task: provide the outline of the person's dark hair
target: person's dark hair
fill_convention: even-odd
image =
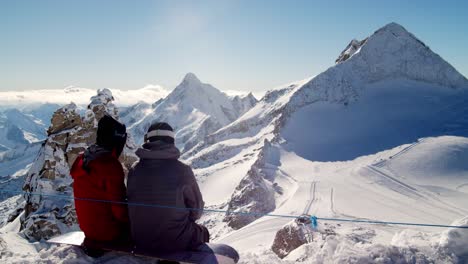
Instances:
[[[168,124],[164,122],[155,122],[149,127],[147,132],[145,135],[145,142],[149,142],[162,141],[167,143],[174,144],[175,141],[174,136],[174,131],[172,127]]]
[[[126,126],[115,119],[111,115],[106,114],[99,120],[98,125],[96,143],[97,145],[106,149],[107,150],[111,151],[115,150],[118,157],[122,152],[124,147],[127,139]]]

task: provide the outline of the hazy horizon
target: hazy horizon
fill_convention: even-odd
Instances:
[[[234,90],[263,92],[283,84],[313,76],[334,65],[334,61],[352,38],[363,39],[379,28],[391,22],[399,23],[425,43],[466,77],[468,73],[468,55],[465,50],[468,45],[468,36],[466,32],[468,3],[427,1],[378,1],[362,0],[353,2],[327,1],[296,1],[292,2],[274,1],[205,1],[201,3],[188,1],[139,1],[135,3],[124,1],[84,1],[74,2],[52,1],[12,1],[0,3],[0,30],[2,37],[0,44],[0,55],[2,59],[0,66],[0,91],[15,91],[45,89],[62,89],[68,86],[74,86],[92,89],[106,88],[124,90],[139,89],[149,84],[160,85],[171,91],[187,72],[193,72],[204,82],[209,83],[223,91]]]

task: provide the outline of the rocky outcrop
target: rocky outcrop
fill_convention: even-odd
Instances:
[[[70,168],[77,156],[96,140],[97,125],[99,120],[107,113],[117,118],[117,109],[113,103],[114,99],[109,89],[98,90],[97,96],[93,96],[84,117],[79,115],[73,103],[60,108],[53,114],[51,126],[48,130],[48,136],[41,149],[38,157],[29,171],[22,189],[31,194],[25,195],[25,212],[21,219],[21,231],[27,238],[35,240],[46,239],[77,227],[77,222],[72,195],[73,191],[72,187],[73,181],[69,173]],[[137,159],[133,152],[135,145],[130,137],[121,159],[125,169],[129,168]],[[38,195],[40,193],[46,195]]]
[[[366,42],[367,38],[365,40],[359,41],[355,39],[352,40],[347,46],[340,54],[336,61],[335,61],[337,64],[345,61],[348,59],[357,52],[362,45]]]
[[[41,149],[38,157],[29,171],[22,190],[33,194],[25,195],[26,204],[25,205],[24,214],[21,219],[21,230],[25,236],[31,239],[39,240],[43,238],[49,238],[57,234],[61,233],[61,229],[73,227],[76,223],[76,217],[72,202],[69,200],[37,195],[39,193],[45,193],[53,195],[61,194],[72,197],[72,180],[69,174],[69,167],[66,153],[71,136],[77,132],[82,122],[81,118],[77,112],[75,104],[69,104],[59,109],[53,114],[52,123],[48,131],[48,137]]]
[[[272,184],[268,181],[266,176],[262,169],[264,168],[265,164],[266,154],[272,146],[267,140],[265,140],[263,148],[258,157],[257,161],[252,166],[245,177],[240,182],[233,194],[228,205],[228,212],[223,220],[229,224],[227,225],[234,229],[238,229],[250,223],[263,216],[263,214],[270,212],[275,209],[275,190]]]
[[[80,115],[76,111],[76,105],[72,103],[61,108],[56,111],[53,115],[51,119],[51,125],[47,131],[47,133],[49,136],[65,130],[73,128],[81,124],[81,119]]]
[[[271,249],[278,257],[283,258],[287,256],[291,252],[302,245],[309,243],[312,241],[314,231],[310,224],[310,219],[307,217],[300,217],[290,222],[284,226],[276,233],[274,241]]]

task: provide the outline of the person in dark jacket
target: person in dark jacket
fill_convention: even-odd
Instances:
[[[86,237],[84,247],[89,241],[108,242],[129,241],[129,222],[127,206],[124,204],[119,204],[108,202],[87,201],[82,199],[90,199],[122,202],[126,202],[126,188],[124,182],[124,173],[123,168],[118,159],[125,145],[127,136],[126,131],[126,127],[110,116],[106,115],[99,120],[98,126],[96,144],[90,146],[84,153],[79,155],[72,166],[70,173],[74,181],[73,186],[75,202],[75,206],[79,225]]]
[[[129,213],[132,237],[137,249],[152,252],[170,252],[194,249],[209,241],[209,231],[204,227],[194,222],[201,217],[204,204],[201,193],[191,168],[179,161],[180,153],[174,142],[174,132],[171,126],[166,123],[154,123],[149,128],[145,137],[145,143],[136,152],[140,160],[130,171],[128,177],[128,188],[127,192],[129,203],[146,204],[167,207],[137,206],[129,206]],[[174,208],[194,208],[195,210],[183,210]]]

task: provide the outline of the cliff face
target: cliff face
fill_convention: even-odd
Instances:
[[[268,177],[263,170],[265,166],[268,153],[271,148],[271,143],[265,139],[264,145],[255,163],[251,167],[246,176],[241,181],[234,191],[228,204],[228,212],[223,220],[234,229],[239,229],[249,224],[262,216],[262,214],[268,213],[274,210],[276,206],[275,201],[275,187],[271,182],[267,180]]]
[[[57,110],[53,115],[48,132],[48,136],[41,149],[37,158],[29,171],[22,190],[32,194],[25,195],[25,212],[21,219],[21,231],[27,238],[36,240],[47,239],[56,235],[78,228],[76,215],[72,198],[73,190],[73,181],[69,173],[70,168],[78,155],[96,140],[97,125],[99,120],[107,113],[117,118],[118,112],[113,103],[114,99],[109,89],[98,90],[98,95],[93,96],[84,117],[80,116],[76,110],[76,106],[72,103]],[[133,152],[135,148],[133,141],[130,137],[121,159],[125,169],[129,168],[137,159]],[[71,198],[66,200],[62,195]],[[41,192],[45,195],[37,195]]]

